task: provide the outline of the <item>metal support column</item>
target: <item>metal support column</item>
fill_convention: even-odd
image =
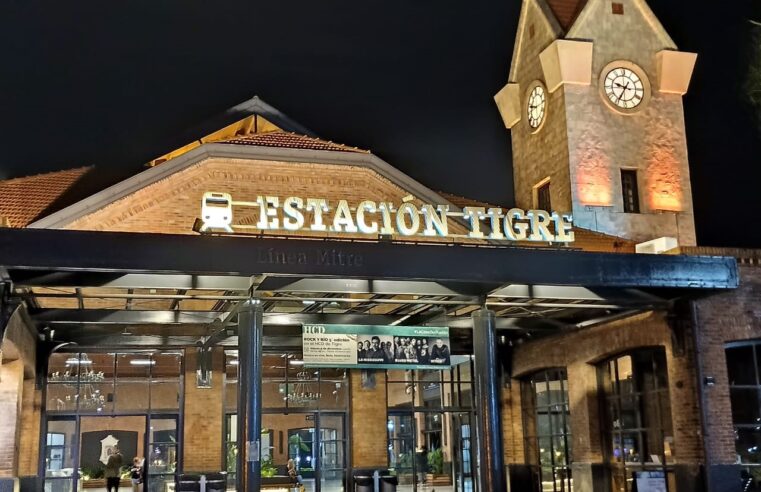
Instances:
[[[506,492],[504,468],[500,406],[499,365],[497,354],[497,339],[494,313],[484,307],[472,313],[473,331],[473,342],[475,362],[475,393],[477,413],[478,449],[478,478],[479,490],[486,492]]]
[[[236,483],[238,491],[260,491],[260,457],[261,411],[262,405],[261,364],[263,326],[262,308],[258,300],[251,300],[239,311],[238,332],[238,357],[239,363],[238,392],[238,417],[237,438],[238,446]]]

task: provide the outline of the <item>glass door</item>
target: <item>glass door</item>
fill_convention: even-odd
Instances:
[[[317,465],[320,483],[320,492],[343,492],[346,475],[346,467],[345,454],[346,444],[345,419],[343,414],[337,414],[319,413],[318,417],[319,433],[319,445],[320,453]]]
[[[44,454],[44,463],[45,475],[44,488],[45,492],[71,492],[75,490],[75,482],[77,475],[74,471],[78,469],[78,457],[76,451],[78,444],[77,422],[75,417],[48,418]]]
[[[453,415],[453,427],[455,434],[456,452],[455,467],[454,471],[455,475],[456,489],[465,492],[473,492],[473,462],[474,458],[473,454],[475,451],[472,447],[472,435],[474,422],[471,414],[465,413],[457,413]]]
[[[262,475],[264,484],[274,486],[288,486],[291,482],[288,473],[288,464],[292,460],[296,473],[307,492],[341,492],[345,491],[346,469],[346,441],[345,414],[339,413],[300,412],[285,414],[267,413],[262,415]]]
[[[414,486],[415,466],[415,429],[413,417],[411,413],[389,414],[387,426],[388,432],[389,467],[395,470],[399,483],[398,492],[412,491]]]
[[[473,479],[475,452],[472,447],[474,438],[473,431],[475,423],[473,415],[469,412],[395,411],[389,413],[387,425],[388,435],[389,468],[394,469],[399,481],[398,492],[426,492],[430,491],[459,492],[472,492],[476,490]]]
[[[146,469],[146,491],[151,492],[163,492],[171,489],[176,481],[178,451],[177,434],[177,416],[150,416],[149,427],[146,437],[147,449],[145,465]]]

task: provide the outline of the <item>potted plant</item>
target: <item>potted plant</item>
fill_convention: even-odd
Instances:
[[[444,457],[442,448],[438,448],[430,451],[427,455],[427,462],[429,469],[429,473],[426,474],[426,480],[429,485],[451,485],[451,476],[444,473]]]
[[[267,478],[274,477],[277,473],[277,467],[275,466],[271,457],[267,457],[261,461],[261,477]]]

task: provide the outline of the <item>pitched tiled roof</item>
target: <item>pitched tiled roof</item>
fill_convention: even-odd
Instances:
[[[564,30],[568,31],[578,15],[585,5],[588,0],[546,0],[548,5]]]
[[[232,137],[220,141],[217,143],[285,148],[346,152],[369,153],[369,151],[303,135],[284,131],[273,131],[275,132],[259,133]]]
[[[15,227],[24,227],[39,218],[46,211],[92,168],[88,167],[78,168],[52,172],[0,181],[0,225]]]
[[[452,194],[445,192],[438,191],[437,193],[451,203],[459,208],[463,208],[467,206],[475,207],[494,208],[499,208],[499,206],[476,200],[458,195]]]

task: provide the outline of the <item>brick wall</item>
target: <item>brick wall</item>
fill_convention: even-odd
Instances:
[[[599,425],[600,419],[597,395],[597,376],[595,364],[616,354],[643,347],[663,346],[666,352],[675,447],[675,463],[692,464],[701,462],[703,454],[699,431],[698,402],[692,350],[680,357],[674,357],[672,352],[671,331],[663,313],[646,313],[627,319],[525,343],[516,347],[513,362],[513,377],[520,378],[545,368],[562,367],[567,368],[573,455],[573,462],[598,463],[602,461],[602,445]],[[503,393],[503,418],[504,434],[511,438],[505,440],[505,454],[509,462],[514,459],[519,462],[523,451],[517,434],[522,432],[519,408],[519,395],[517,390]],[[511,383],[515,389],[521,382],[515,378]]]
[[[235,201],[255,201],[258,195],[285,197],[292,196],[325,198],[334,206],[341,199],[345,199],[353,206],[366,199],[398,203],[410,193],[371,170],[357,166],[269,161],[250,159],[210,158],[173,174],[108,205],[67,225],[67,229],[156,233],[196,234],[192,229],[195,220],[200,217],[203,192],[214,191],[230,193]],[[255,225],[259,217],[258,209],[235,206],[233,225]],[[278,236],[289,235],[327,237],[362,237],[367,239],[367,235],[323,232],[273,230]],[[450,231],[461,234],[465,232],[464,227],[450,220]],[[415,237],[415,241],[428,240],[439,242],[445,239]],[[312,214],[304,213],[306,224],[310,223]],[[328,225],[332,216],[328,214],[324,220]],[[376,216],[368,216],[369,221]]]
[[[185,353],[185,386],[183,443],[183,467],[185,472],[205,472],[221,470],[223,465],[222,453],[223,421],[222,405],[224,380],[222,376],[224,367],[224,354],[221,348],[215,349],[212,354],[212,366],[214,373],[211,388],[197,388],[196,383],[197,351],[193,348],[188,348]]]
[[[23,382],[22,411],[20,422],[19,456],[18,471],[18,476],[35,476],[38,472],[39,444],[42,404],[42,391],[35,389],[35,381],[32,379],[28,379]]]
[[[703,372],[705,376],[715,377],[715,386],[705,388],[706,433],[705,437],[707,460],[711,464],[734,464],[736,458],[725,350],[726,342],[756,339],[761,339],[761,269],[757,266],[749,266],[739,265],[741,285],[737,290],[718,294],[697,301],[698,340]]]
[[[18,468],[19,442],[19,429],[18,422],[21,409],[21,403],[23,379],[23,364],[21,360],[17,360],[0,365],[0,429],[3,429],[0,433],[0,477],[16,477]]]
[[[354,468],[375,467],[388,467],[387,447],[386,394],[386,377],[384,371],[374,371],[375,379],[375,388],[362,388],[361,370],[351,370],[350,374],[351,388],[351,407],[352,451],[352,464]]]

